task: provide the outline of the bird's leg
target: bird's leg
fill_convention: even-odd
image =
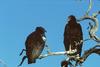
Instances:
[[[71,52],[71,44],[69,47],[69,52]]]
[[[20,52],[20,57],[22,55],[23,51],[26,51],[26,49],[22,49],[21,54]]]
[[[18,67],[21,66],[24,61],[27,57],[28,56],[24,56],[22,59],[21,63],[18,65]]]

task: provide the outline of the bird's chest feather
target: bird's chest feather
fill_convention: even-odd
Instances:
[[[77,29],[70,28],[72,29],[67,30],[66,34],[67,36],[65,37],[73,38],[77,36],[78,34],[78,33]]]
[[[42,36],[42,40],[45,41],[46,41],[46,37],[44,36]]]

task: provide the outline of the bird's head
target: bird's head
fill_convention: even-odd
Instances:
[[[75,16],[73,15],[71,15],[67,18],[70,20],[76,20]]]
[[[42,34],[45,34],[43,33],[47,32],[44,28],[40,26],[41,27],[36,27],[36,31]]]
[[[69,25],[70,24],[72,24],[76,22],[76,19],[74,15],[70,15],[68,18]]]

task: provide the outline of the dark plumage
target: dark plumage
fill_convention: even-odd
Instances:
[[[42,27],[37,27],[35,31],[30,34],[27,38],[25,43],[26,49],[26,51],[24,48],[22,51],[20,55],[22,55],[23,51],[25,50],[26,52],[26,56],[24,56],[21,63],[20,64],[21,66],[22,64],[26,57],[27,59],[28,57],[28,64],[35,63],[37,58],[38,58],[43,50],[43,49],[45,45],[45,41],[46,37],[45,34],[46,30]]]
[[[64,32],[64,42],[65,50],[68,51],[69,51],[71,47],[71,50],[75,50],[76,48],[77,52],[77,55],[78,53],[80,57],[81,56],[82,46],[83,43],[81,42],[83,39],[83,35],[81,25],[78,23],[77,22],[75,16],[72,15],[68,17],[68,24],[66,24]],[[76,44],[77,43],[79,44]]]
[[[68,61],[64,60],[61,62],[61,67],[69,67],[67,66],[73,67],[72,63]]]
[[[61,67],[68,67],[68,61],[65,61],[65,60],[61,62]]]

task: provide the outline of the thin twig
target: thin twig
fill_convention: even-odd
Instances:
[[[86,14],[87,16],[89,14],[91,9],[92,9],[92,0],[89,0],[89,6],[87,11]]]

